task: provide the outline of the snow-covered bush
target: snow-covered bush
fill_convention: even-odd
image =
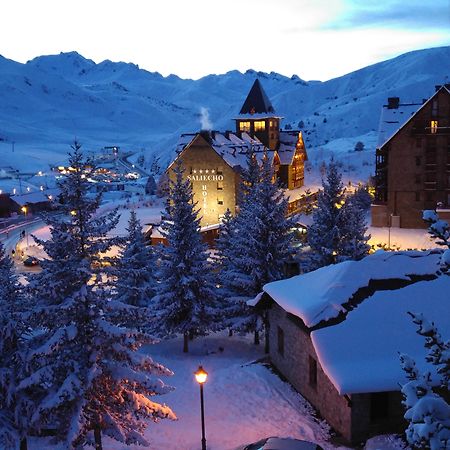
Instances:
[[[416,366],[415,361],[407,355],[401,354],[399,359],[409,381],[401,387],[404,399],[403,403],[406,408],[405,418],[409,423],[406,433],[407,440],[414,448],[437,450],[450,449],[450,406],[443,396],[447,395],[447,401],[450,384],[450,341],[444,341],[433,323],[428,322],[421,314],[409,313],[418,327],[418,333],[425,338],[425,346],[428,351],[426,359],[434,367],[438,377],[438,381],[432,384],[432,377],[430,372],[420,373]]]
[[[436,240],[436,244],[443,246],[448,248],[443,252],[441,259],[441,267],[443,272],[449,272],[450,268],[450,228],[449,224],[445,221],[440,219],[436,211],[432,210],[423,210],[423,220],[429,224],[428,232]]]

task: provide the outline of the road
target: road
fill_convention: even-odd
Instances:
[[[39,271],[40,267],[28,267],[24,266],[22,256],[17,254],[16,249],[17,245],[21,239],[23,231],[29,235],[46,224],[40,217],[36,216],[35,217],[31,217],[27,220],[15,221],[7,227],[0,230],[0,240],[5,248],[6,253],[12,258],[14,263],[16,272],[19,273],[27,273]],[[12,249],[15,252],[13,256]]]

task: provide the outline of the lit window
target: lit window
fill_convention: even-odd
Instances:
[[[274,122],[272,120],[269,122],[269,126],[271,130],[272,129],[274,125]]]
[[[432,120],[431,123],[431,133],[433,134],[437,133],[438,123],[438,121],[436,120]]]
[[[256,132],[260,131],[264,131],[265,129],[265,121],[255,121],[254,124],[254,131]]]
[[[218,181],[217,184],[217,190],[223,190],[223,181]]]
[[[218,205],[223,205],[224,202],[223,197],[219,196],[221,197],[218,197],[217,201]]]
[[[248,121],[244,122],[239,122],[239,130],[242,132],[250,132],[250,122]]]

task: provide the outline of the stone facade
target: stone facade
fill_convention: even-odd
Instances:
[[[391,226],[393,221],[401,227],[408,228],[425,228],[426,224],[422,221],[422,209],[450,208],[450,92],[447,86],[442,87],[399,129],[395,135],[377,149],[376,156],[376,196],[372,213],[372,226]]]
[[[239,184],[240,177],[219,155],[204,138],[201,134],[198,134],[179,156],[175,162],[174,161],[168,171],[170,179],[174,180],[173,166],[179,159],[185,171],[184,176],[192,182],[192,187],[194,196],[201,219],[201,226],[204,227],[219,223],[221,218],[225,214],[227,207],[233,215],[235,214],[237,191]]]
[[[341,434],[346,441],[353,444],[359,443],[371,436],[387,432],[400,432],[406,428],[403,418],[404,411],[401,403],[401,392],[375,393],[367,393],[347,395],[340,395],[322,368],[311,340],[309,332],[301,320],[287,312],[273,301],[268,311],[270,358],[273,365],[292,385],[299,392],[316,408],[318,412],[332,427],[337,433]]]

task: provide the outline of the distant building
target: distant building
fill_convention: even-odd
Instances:
[[[316,408],[320,415],[348,442],[358,444],[375,435],[402,432],[406,429],[400,389],[407,381],[399,360],[399,352],[405,353],[414,359],[420,371],[433,370],[425,361],[426,352],[423,338],[416,333],[416,328],[407,312],[420,310],[430,322],[435,322],[444,340],[450,338],[450,297],[448,293],[449,281],[447,275],[438,276],[436,272],[442,253],[437,250],[425,252],[377,252],[359,261],[348,261],[284,280],[273,282],[264,286],[264,293],[252,301],[255,306],[266,313],[270,361],[281,374]]]
[[[407,228],[425,228],[426,224],[422,221],[422,209],[438,209],[442,218],[450,219],[450,85],[436,86],[436,93],[421,105],[417,104],[402,104],[398,97],[388,98],[388,104],[383,107],[378,146],[376,150],[376,185],[375,199],[372,209],[372,225],[377,227],[392,226]]]
[[[274,167],[276,175],[282,185],[291,190],[302,187],[304,183],[304,163],[307,158],[302,132],[296,131],[280,131],[280,117],[276,114],[258,79],[253,85],[236,119],[236,132],[202,131],[197,133],[183,134],[180,138],[176,149],[178,156],[168,169],[169,176],[173,177],[173,164],[180,160],[185,170],[185,176],[192,182],[194,198],[198,203],[202,226],[208,226],[219,223],[227,208],[235,214],[242,171],[246,164],[247,155],[251,153],[259,160],[266,154],[270,159]]]

